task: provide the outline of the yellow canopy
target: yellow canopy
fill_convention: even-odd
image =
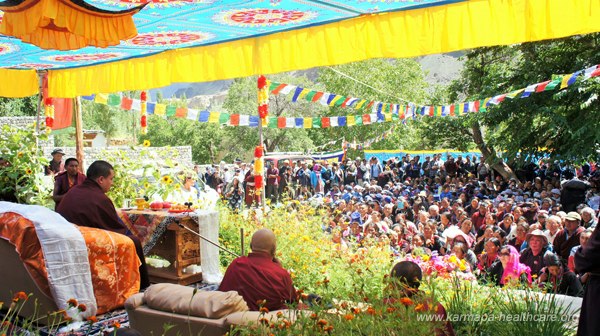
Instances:
[[[442,53],[485,46],[503,45],[563,37],[600,31],[600,0],[472,0],[440,6],[434,6],[409,10],[363,15],[350,19],[298,29],[288,30],[261,36],[197,47],[170,50],[147,56],[89,66],[49,71],[49,95],[53,97],[72,97],[97,93],[147,89],[165,86],[175,82],[202,82],[261,74],[268,74],[320,66],[340,64],[374,58],[403,58],[429,54]],[[11,79],[0,81],[0,96],[19,97],[37,93],[35,71],[0,69],[0,77]]]

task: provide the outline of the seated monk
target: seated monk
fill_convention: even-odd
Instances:
[[[251,310],[256,311],[260,309],[259,301],[265,301],[264,306],[271,311],[286,308],[286,303],[294,303],[297,298],[290,274],[281,265],[276,256],[276,236],[270,229],[260,229],[253,234],[250,247],[252,251],[249,255],[236,258],[229,266],[219,287],[219,291],[237,291],[244,299]]]
[[[97,228],[115,232],[125,235],[132,239],[136,248],[136,252],[140,260],[141,264],[139,269],[140,275],[140,289],[144,289],[150,285],[148,277],[147,269],[140,240],[130,232],[126,226],[119,218],[113,203],[105,194],[109,191],[112,185],[114,176],[114,169],[108,162],[99,160],[92,163],[87,170],[87,178],[83,183],[72,188],[63,198],[56,210],[60,214],[70,222],[79,225]]]
[[[86,176],[78,171],[79,163],[77,159],[73,158],[70,158],[65,161],[65,171],[56,175],[54,189],[52,198],[56,202],[56,208],[66,193],[73,187],[77,185],[82,184],[86,177]]]

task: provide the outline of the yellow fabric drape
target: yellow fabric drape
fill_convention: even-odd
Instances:
[[[60,0],[29,0],[24,2],[19,6],[1,8],[5,13],[0,28],[0,33],[18,38],[25,42],[33,44],[43,49],[64,50],[70,50],[79,49],[87,46],[106,47],[119,44],[121,40],[126,40],[137,35],[137,30],[133,21],[132,15],[138,12],[141,8],[119,13],[108,13],[96,12],[76,5],[68,1]]]
[[[21,70],[0,68],[0,96],[17,98],[30,96],[38,93],[39,89],[38,78],[35,70]]]
[[[442,6],[435,6],[419,9],[361,16],[357,18],[258,37],[207,46],[172,50],[149,56],[86,67],[60,70],[49,70],[49,95],[55,97],[71,97],[96,93],[146,89],[161,87],[174,82],[199,82],[241,77],[257,74],[268,74],[320,66],[339,64],[380,57],[401,58],[460,50],[485,46],[501,45],[563,37],[600,31],[600,0],[573,0],[565,1],[543,0],[471,0]]]

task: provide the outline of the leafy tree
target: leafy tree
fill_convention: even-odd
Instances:
[[[508,162],[522,161],[526,158],[545,156],[554,159],[577,161],[595,159],[599,148],[600,131],[589,121],[600,119],[598,104],[589,103],[597,99],[598,87],[597,80],[579,84],[579,88],[566,90],[558,93],[554,91],[534,94],[526,99],[507,99],[499,105],[489,107],[486,112],[455,118],[433,118],[419,125],[422,136],[428,144],[448,143],[459,149],[467,149],[472,141],[480,149],[485,160],[505,178],[517,177],[504,161],[497,157],[496,151],[501,151]],[[600,63],[599,33],[557,40],[530,43],[519,45],[476,49],[466,53],[464,69],[460,78],[449,87],[449,102],[478,100],[526,87],[530,84],[545,81],[559,74],[567,74]]]
[[[229,89],[228,94],[222,106],[230,113],[257,115],[257,77],[249,77],[248,78],[236,79]],[[274,129],[263,127],[264,141],[267,152],[278,151],[305,151],[314,147],[311,135],[306,129]],[[249,153],[259,142],[259,133],[256,128],[242,127],[229,127],[224,129],[224,138],[219,148],[230,153],[226,158],[231,160],[236,156],[243,156],[247,159],[251,159],[251,155],[242,155],[238,153]],[[325,109],[319,105],[307,102],[292,103],[289,98],[284,95],[269,95],[269,117],[315,117],[324,113]],[[271,81],[293,84],[308,88],[315,88],[316,85],[305,77],[292,77],[288,74],[268,76]]]
[[[424,78],[424,74],[419,64],[411,59],[375,59],[332,67],[321,68],[318,81],[324,84],[328,92],[383,102],[405,104],[409,102],[422,103],[428,100],[426,91],[427,85]],[[322,139],[334,139],[343,138],[351,142],[355,140],[359,143],[373,138],[390,129],[394,123],[375,124],[349,127],[330,128],[323,130],[312,130],[311,134],[318,132],[322,134]],[[416,134],[410,121],[403,124],[396,122],[397,128],[393,135],[373,145],[372,149],[387,149],[398,148],[421,149],[422,143]],[[326,114],[336,116],[366,114],[373,112],[364,108],[359,110],[348,108],[332,107]]]
[[[8,117],[13,116],[37,116],[38,96],[36,95],[23,98],[8,98],[0,97],[0,116],[4,116]],[[41,117],[43,117],[43,109],[41,112]]]

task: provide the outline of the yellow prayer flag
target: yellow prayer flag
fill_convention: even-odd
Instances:
[[[336,95],[331,101],[329,104],[329,106],[334,106],[335,103],[341,99],[346,97],[340,95]]]
[[[347,116],[347,125],[348,127],[356,125],[355,115],[354,117],[354,115],[351,115]]]
[[[387,122],[392,121],[392,114],[390,113],[386,113],[384,114],[385,118],[386,123]]]
[[[304,122],[303,127],[306,128],[312,128],[312,123],[313,119],[309,117],[310,118],[304,118]]]
[[[165,116],[166,112],[166,104],[158,103],[155,106],[154,114],[160,116]]]
[[[94,101],[95,103],[106,104],[107,104],[108,96],[108,95],[99,93],[101,94],[96,94]]]
[[[208,121],[210,123],[217,123],[219,122],[220,112],[210,112],[210,113]]]

